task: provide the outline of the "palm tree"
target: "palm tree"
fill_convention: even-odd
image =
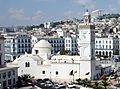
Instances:
[[[102,82],[102,84],[104,87],[104,89],[107,89],[108,84],[109,85],[107,81],[107,78],[105,77]]]
[[[91,86],[91,81],[87,80],[89,79],[85,79],[80,82],[82,83],[84,87]]]
[[[99,82],[95,82],[95,84],[93,86],[94,89],[103,89],[103,88],[100,84]]]

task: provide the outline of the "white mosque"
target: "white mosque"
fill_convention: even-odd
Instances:
[[[76,55],[77,56],[61,55],[57,55],[51,56],[51,50],[52,48],[49,42],[45,40],[40,40],[38,43],[34,44],[34,46],[32,50],[32,53],[30,54],[25,53],[25,55],[22,55],[14,61],[13,62],[11,65],[17,65],[19,66],[18,73],[19,76],[24,74],[28,74],[31,76],[35,76],[33,77],[37,79],[39,78],[43,79],[46,78],[53,79],[51,80],[62,82],[69,82],[79,78],[84,79],[86,78],[91,79],[97,79],[99,78],[101,73],[101,69],[104,70],[104,74],[106,75],[110,73],[111,71],[111,65],[103,66],[96,62],[95,57],[95,28],[94,24],[91,24],[89,18],[90,20],[90,18],[89,14],[85,14],[85,19],[86,17],[85,23],[79,25],[79,42],[80,56]]]

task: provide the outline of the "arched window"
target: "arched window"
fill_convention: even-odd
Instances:
[[[25,62],[25,67],[27,67],[27,62]]]
[[[28,62],[27,66],[28,64],[28,67],[30,67],[30,63]]]
[[[111,57],[112,53],[113,52],[109,52],[109,57]]]
[[[96,51],[96,56],[98,53],[98,51]]]
[[[105,55],[104,51],[103,50],[102,54]]]
[[[38,50],[35,50],[35,54],[38,54]]]
[[[108,56],[108,52],[106,50],[106,56]]]
[[[25,62],[25,67],[30,67],[30,63],[29,62]]]
[[[101,51],[99,51],[99,55],[101,56]]]

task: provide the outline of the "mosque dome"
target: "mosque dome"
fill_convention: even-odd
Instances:
[[[49,58],[51,55],[51,51],[52,47],[50,43],[46,40],[41,40],[35,44],[34,45],[33,49],[32,50],[32,54],[36,54],[43,58],[44,59]]]
[[[50,48],[51,49],[52,48],[50,43],[46,40],[41,40],[35,44],[34,45],[35,48]]]

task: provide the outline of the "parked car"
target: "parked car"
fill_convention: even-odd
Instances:
[[[45,81],[45,87],[49,87],[49,88],[53,86],[53,83],[50,81]]]
[[[55,84],[54,87],[54,89],[66,89],[66,86],[63,84]]]
[[[73,84],[67,84],[68,89],[77,89],[77,87]]]

